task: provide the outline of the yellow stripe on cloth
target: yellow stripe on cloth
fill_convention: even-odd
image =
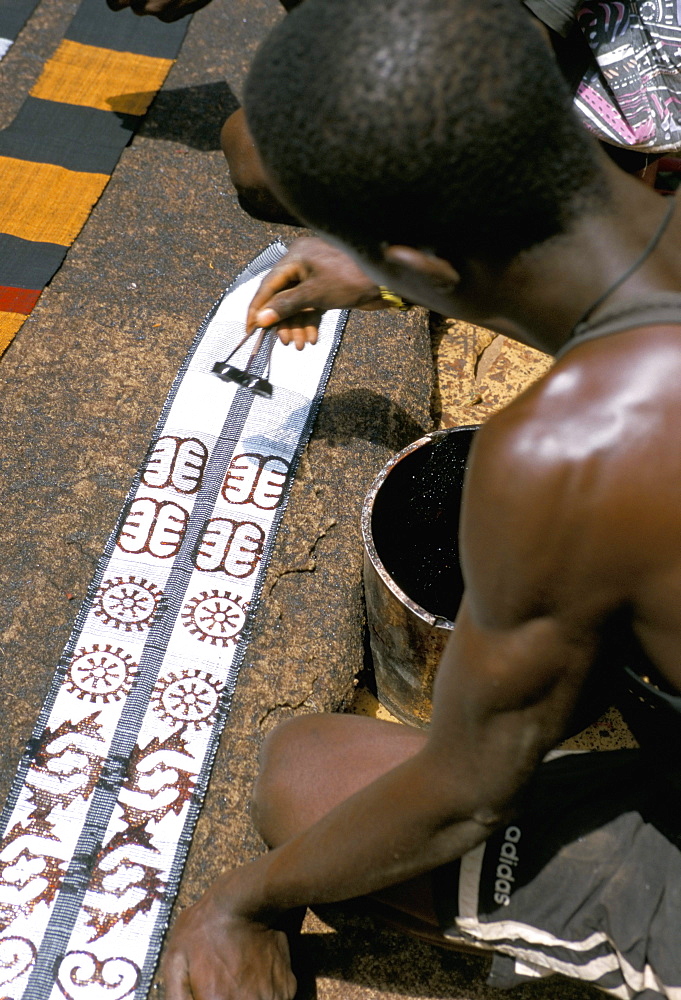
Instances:
[[[0,354],[5,350],[12,340],[27,318],[24,314],[0,311]]]
[[[78,172],[50,164],[35,163],[9,157],[0,157],[0,232],[30,241],[51,243],[69,246],[77,236],[109,180],[109,174]]]
[[[45,65],[43,72],[31,92],[31,96],[46,100],[136,115],[144,114],[168,74],[174,60],[127,53],[82,44],[68,40],[63,40],[52,58]]]

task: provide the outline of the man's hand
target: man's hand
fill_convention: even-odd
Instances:
[[[207,5],[212,0],[106,0],[107,4],[111,10],[116,11],[129,7],[138,15],[153,15],[165,22],[172,22],[193,13]]]
[[[293,1000],[298,985],[291,969],[288,941],[284,932],[230,913],[224,902],[225,886],[228,893],[230,875],[222,877],[196,904],[180,914],[171,933],[160,972],[165,986],[166,1000]]]
[[[251,332],[258,327],[276,326],[279,338],[285,345],[293,341],[300,351],[307,343],[316,343],[321,314],[324,310],[341,308],[382,309],[389,306],[381,297],[378,287],[349,256],[316,237],[302,237],[295,241],[282,261],[273,267],[263,281],[248,310],[247,329]]]

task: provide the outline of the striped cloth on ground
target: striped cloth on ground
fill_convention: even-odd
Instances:
[[[138,18],[129,9],[116,13],[109,11],[103,0],[83,0],[62,39],[12,123],[0,133],[0,354],[6,348],[33,308],[45,285],[50,281],[104,189],[119,158],[171,68],[187,29],[188,19],[165,25],[154,18]],[[0,0],[0,32],[20,30],[19,8],[26,18],[35,3],[22,0],[9,4]]]

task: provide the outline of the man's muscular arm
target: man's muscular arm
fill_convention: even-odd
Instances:
[[[537,529],[546,537],[547,519],[551,520],[554,497],[546,496],[533,526],[522,509],[484,513],[494,483],[498,500],[505,490],[492,468],[496,447],[487,458],[483,433],[473,459],[463,524],[464,568],[469,588],[436,678],[431,729],[424,750],[345,801],[301,835],[255,861],[220,878],[197,905],[179,917],[164,966],[169,1000],[291,998],[294,991],[281,922],[288,910],[365,895],[437,867],[472,848],[513,815],[521,790],[546,752],[560,740],[595,652],[597,626],[583,617],[578,627],[554,611],[541,568],[538,575],[516,558],[531,548]]]

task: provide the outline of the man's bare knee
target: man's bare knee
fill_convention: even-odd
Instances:
[[[261,752],[259,772],[254,786],[252,798],[252,819],[258,831],[268,846],[273,847],[299,832],[296,817],[304,808],[304,786],[305,776],[301,772],[310,735],[310,730],[314,728],[314,716],[306,716],[288,720],[282,723],[267,736]]]
[[[262,837],[271,847],[307,829],[343,801],[421,749],[426,739],[424,732],[409,727],[354,715],[316,714],[298,717],[282,724],[269,735],[262,752],[260,773],[254,791],[253,819]]]

